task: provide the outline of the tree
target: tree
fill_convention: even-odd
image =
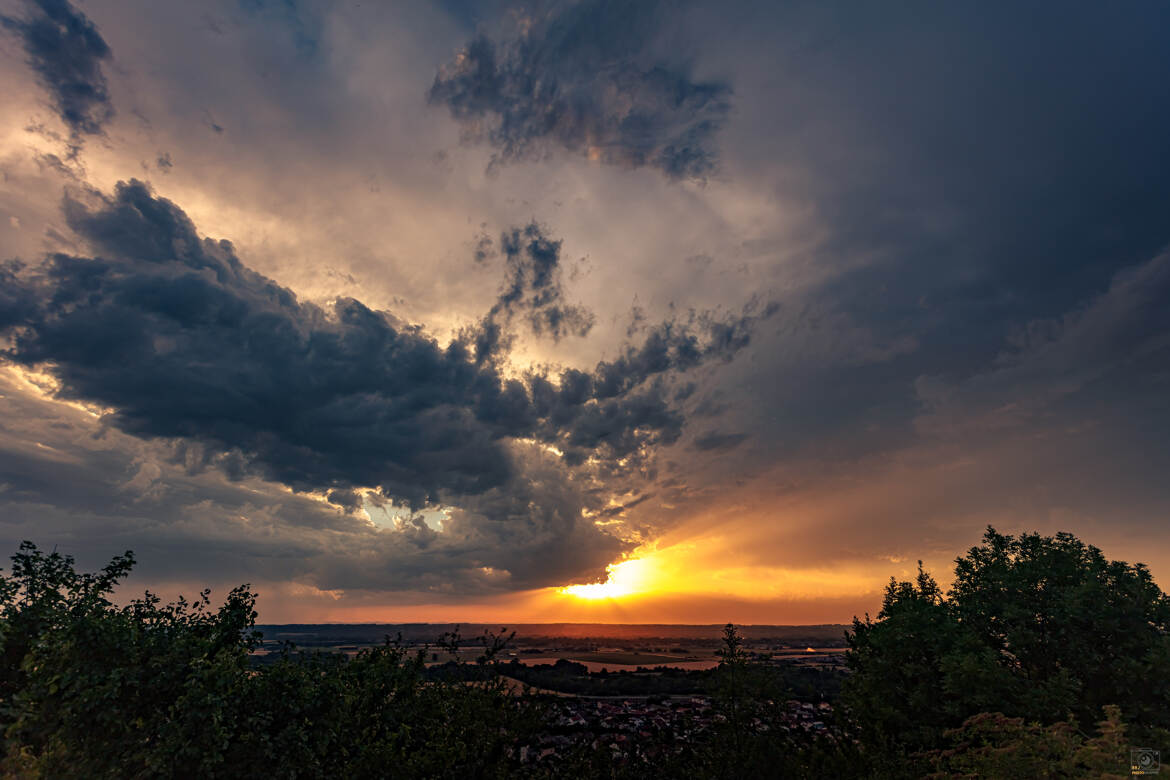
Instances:
[[[744,701],[744,691],[748,669],[747,657],[742,648],[743,641],[734,625],[728,622],[723,629],[723,647],[716,652],[720,660],[716,682],[716,699],[722,706],[723,714],[726,719],[726,731],[732,742],[731,755],[739,762],[744,758],[744,744],[747,730],[748,702]]]
[[[134,562],[130,552],[116,558],[97,574],[77,573],[71,557],[44,553],[26,541],[15,557],[12,577],[0,576],[0,679],[6,756],[0,768],[6,776],[120,778],[257,776],[299,778],[334,777],[503,777],[512,775],[511,745],[533,729],[535,708],[510,696],[489,664],[507,638],[486,633],[482,661],[469,685],[460,674],[449,680],[429,677],[421,651],[411,652],[394,641],[360,651],[352,661],[339,654],[298,654],[289,646],[275,663],[253,669],[249,656],[260,636],[254,631],[255,597],[246,585],[232,590],[220,608],[211,607],[209,591],[165,605],[150,592],[120,608],[109,597]]]
[[[1048,538],[1037,534],[1003,535],[989,528],[981,544],[956,560],[954,585],[944,597],[934,580],[920,568],[915,583],[890,581],[877,621],[855,619],[846,661],[853,674],[844,682],[843,699],[863,741],[878,755],[893,756],[945,747],[946,733],[976,714],[993,712],[1047,726],[1066,720],[1071,714],[1079,724],[1099,721],[1106,705],[1117,705],[1122,719],[1138,739],[1162,736],[1170,725],[1170,712],[1164,705],[1170,692],[1170,604],[1144,566],[1106,560],[1101,551],[1064,532]]]
[[[1170,637],[1170,600],[1161,592],[1145,565],[1107,560],[1101,551],[1064,532],[1048,538],[1038,534],[1002,535],[989,528],[981,544],[956,561],[955,580],[950,594],[955,619],[972,630],[985,646],[993,650],[1014,681],[1012,709],[1025,717],[1050,724],[1072,713],[1084,724],[1098,721],[1105,705],[1118,704],[1126,721],[1144,728],[1153,726],[1170,727]]]
[[[884,752],[897,752],[902,745],[925,750],[941,746],[944,730],[961,724],[972,704],[966,700],[972,690],[995,690],[1000,686],[991,652],[982,652],[974,636],[956,622],[935,580],[921,568],[914,583],[890,580],[877,621],[854,619],[845,661],[852,673],[843,684],[843,697],[865,743]],[[982,686],[958,685],[952,677],[960,670],[968,683],[979,677],[990,678]]]
[[[106,598],[118,581],[128,573],[135,561],[131,552],[117,556],[98,574],[77,573],[73,568],[73,558],[54,552],[46,555],[26,540],[12,558],[13,572],[11,578],[0,575],[0,726],[7,728],[16,717],[15,697],[25,687],[28,677],[23,662],[37,640],[48,632],[59,630],[71,620],[81,618],[109,608],[110,604]]]

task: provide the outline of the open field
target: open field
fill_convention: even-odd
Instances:
[[[588,663],[607,663],[631,666],[655,666],[670,665],[697,659],[638,652],[578,652],[576,653],[567,653],[562,656],[569,660]]]
[[[714,657],[688,660],[676,657],[672,657],[657,661],[641,661],[632,664],[616,662],[610,654],[597,654],[605,660],[580,660],[577,654],[570,653],[561,655],[536,657],[526,656],[504,660],[515,660],[527,666],[553,665],[562,659],[585,667],[588,672],[595,673],[605,670],[612,672],[623,671],[633,672],[640,668],[659,669],[665,667],[684,670],[701,670],[713,668],[718,665],[718,659]],[[626,655],[639,655],[631,653]]]
[[[516,661],[526,666],[554,665],[561,660],[583,665],[588,672],[635,672],[638,668],[701,671],[718,665],[717,651],[722,647],[722,626],[703,625],[524,624],[515,627],[516,634],[496,659],[502,662]],[[421,651],[428,666],[444,664],[454,659],[474,663],[484,650],[480,639],[485,631],[501,634],[500,627],[481,624],[357,624],[303,625],[258,626],[265,636],[257,657],[278,650],[284,642],[293,642],[300,651],[355,654],[362,648],[379,644],[387,637],[398,637],[410,652]],[[842,663],[844,626],[822,625],[814,626],[745,626],[740,629],[744,642],[743,649],[757,658],[811,667],[836,666]],[[463,638],[456,656],[438,643],[441,635],[457,630]]]

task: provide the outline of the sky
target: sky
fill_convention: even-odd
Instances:
[[[252,583],[263,622],[551,621],[798,624],[840,622],[878,609],[885,584],[924,565],[946,583],[952,565],[991,525],[1003,533],[1070,531],[1117,559],[1145,562],[1161,583],[1170,570],[1170,78],[1170,6],[1155,2],[1084,3],[611,2],[213,0],[181,4],[125,0],[0,0],[0,512],[0,550],[30,540],[94,568],[129,548],[139,561],[127,588],[171,595]]]

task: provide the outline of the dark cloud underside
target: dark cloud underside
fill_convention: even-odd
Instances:
[[[593,313],[581,306],[565,302],[562,285],[561,242],[547,237],[543,228],[534,222],[522,228],[513,228],[500,235],[500,248],[506,263],[506,279],[496,302],[478,326],[463,334],[462,339],[473,348],[477,362],[494,359],[511,345],[511,326],[514,316],[523,315],[535,336],[547,335],[555,341],[570,335],[584,337],[590,332],[595,320]],[[482,263],[496,255],[491,239],[485,235],[478,239],[474,255],[477,262]]]
[[[606,0],[560,3],[547,13],[525,21],[525,29],[515,39],[497,43],[480,33],[437,75],[429,94],[431,102],[446,105],[472,136],[483,136],[497,149],[497,160],[505,162],[540,154],[549,144],[609,164],[631,167],[651,166],[673,179],[704,179],[716,169],[715,136],[729,113],[731,89],[726,83],[694,81],[689,65],[680,59],[649,54],[651,43],[674,3],[622,3]]]
[[[96,257],[53,254],[42,267],[6,270],[8,284],[0,321],[9,324],[14,343],[5,357],[24,366],[48,366],[61,381],[60,395],[109,406],[109,422],[136,436],[194,442],[204,446],[202,458],[237,478],[252,472],[302,491],[324,491],[341,507],[356,508],[355,488],[369,488],[415,506],[443,501],[499,507],[490,494],[544,493],[549,507],[568,500],[531,485],[512,441],[533,440],[558,446],[569,465],[648,457],[655,445],[677,440],[685,420],[667,393],[669,377],[709,359],[727,359],[746,344],[757,314],[751,306],[741,315],[696,314],[652,328],[644,343],[589,372],[566,370],[557,377],[503,378],[493,363],[477,361],[462,340],[443,348],[421,330],[348,298],[324,308],[299,301],[293,293],[242,265],[229,242],[200,238],[188,217],[170,201],[155,197],[143,183],[121,183],[112,198],[88,192],[89,205],[68,197],[64,206],[69,226],[96,250]],[[509,289],[522,291],[512,304],[539,312],[548,308],[558,245],[531,228],[507,234],[505,244],[524,236],[526,246],[504,246],[511,264]]]
[[[23,19],[3,17],[3,24],[20,38],[30,65],[50,95],[61,118],[70,129],[75,145],[83,135],[100,135],[114,113],[101,64],[111,58],[111,50],[92,22],[66,0],[29,0],[30,13]]]
[[[711,431],[696,438],[694,444],[697,449],[704,451],[728,451],[737,447],[749,438],[747,434],[741,433],[724,433],[717,431]]]

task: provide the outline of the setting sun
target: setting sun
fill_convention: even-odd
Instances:
[[[641,559],[629,559],[607,567],[607,581],[599,583],[572,585],[561,589],[561,593],[588,600],[613,599],[636,594],[645,588],[645,562]]]

